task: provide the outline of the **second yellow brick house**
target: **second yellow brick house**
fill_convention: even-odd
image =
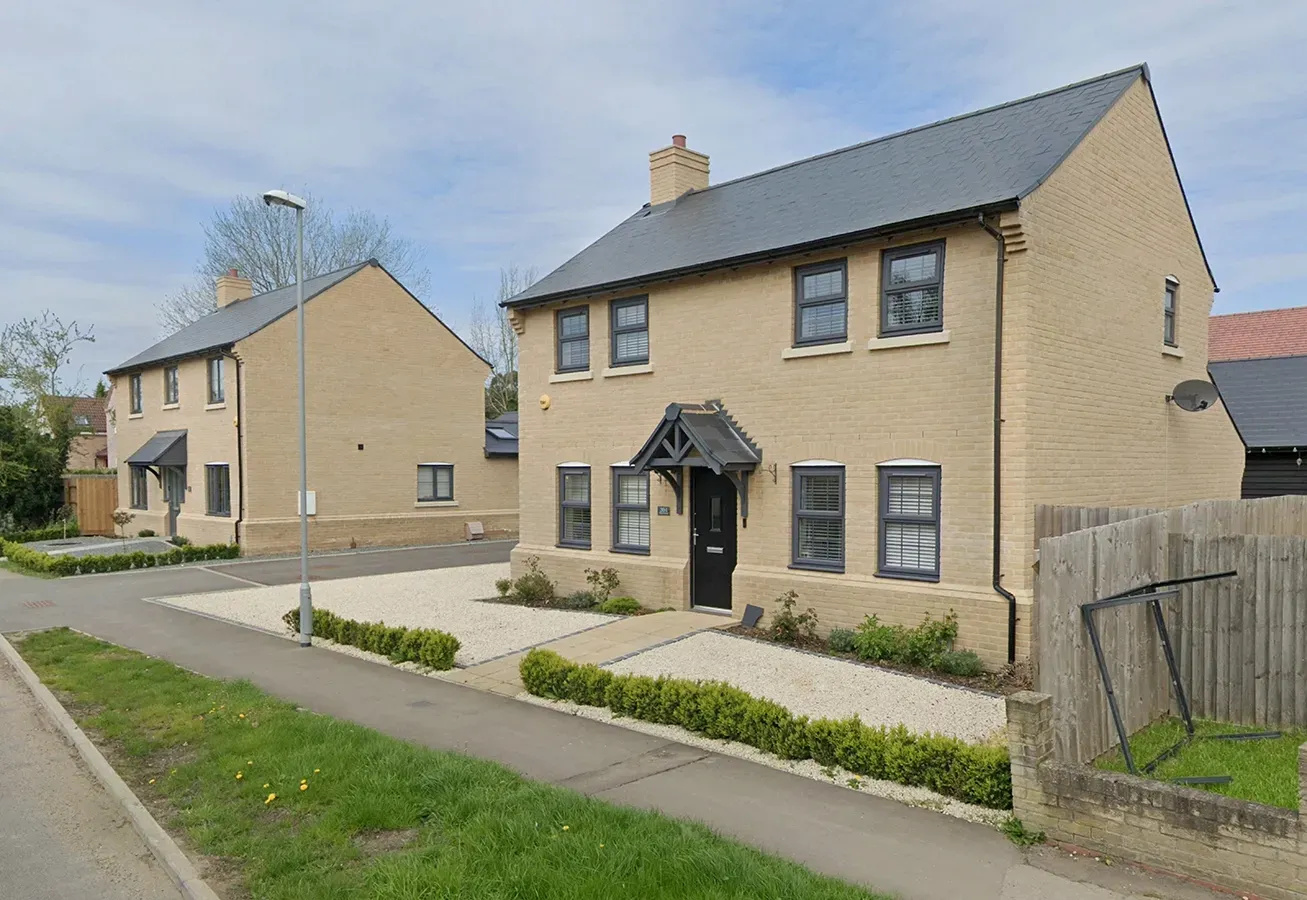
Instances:
[[[521,541],[512,556],[518,574],[532,556],[565,589],[583,587],[585,569],[617,568],[625,592],[649,604],[739,612],[791,590],[818,612],[823,629],[856,626],[867,615],[906,625],[957,611],[961,643],[994,665],[1027,655],[1032,629],[1035,503],[1163,506],[1238,494],[1242,450],[1223,409],[1184,413],[1168,397],[1179,381],[1206,378],[1207,323],[1215,287],[1170,151],[1145,67],[1138,67],[712,186],[707,156],[689,149],[683,136],[650,155],[650,201],[603,237],[507,304],[520,338]]]
[[[464,540],[473,521],[490,537],[512,536],[517,530],[516,441],[491,438],[484,416],[484,386],[490,366],[374,260],[305,281],[306,368],[310,544],[314,549],[429,544]],[[298,548],[298,396],[295,286],[253,296],[250,282],[233,271],[216,282],[218,309],[111,370],[115,440],[119,453],[119,503],[135,516],[129,530],[181,535],[196,543],[239,541],[245,553],[270,553]]]

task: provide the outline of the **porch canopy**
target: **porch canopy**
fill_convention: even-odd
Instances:
[[[125,461],[130,466],[139,466],[156,471],[162,467],[183,466],[187,465],[187,431],[183,429],[157,432]]]
[[[702,467],[727,476],[735,486],[740,499],[740,517],[747,522],[749,478],[761,461],[761,452],[717,400],[704,403],[670,403],[664,416],[640,450],[631,459],[630,466],[640,472],[654,471],[672,485],[676,497],[678,514],[683,513],[683,482],[682,467]]]

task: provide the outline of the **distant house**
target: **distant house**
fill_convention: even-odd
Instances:
[[[1307,494],[1307,467],[1303,460],[1307,449],[1307,306],[1210,317],[1209,330],[1209,371],[1246,450],[1241,492],[1244,499],[1291,494]]]
[[[514,411],[505,413],[486,422],[486,438],[485,453],[488,458],[518,458],[518,413]]]
[[[66,469],[103,469],[109,467],[108,448],[108,434],[105,398],[87,397],[53,397],[52,401],[68,404],[73,435]]]
[[[488,453],[483,389],[490,366],[374,260],[307,280],[304,285],[307,365],[308,499],[311,545],[316,548],[439,543],[464,539],[468,522],[479,521],[488,537],[517,533],[517,464],[515,455]],[[185,536],[198,543],[238,540],[248,553],[277,552],[299,546],[299,472],[296,290],[291,286],[252,297],[252,284],[234,270],[216,281],[218,309],[110,370],[121,503],[136,515],[131,528]]]

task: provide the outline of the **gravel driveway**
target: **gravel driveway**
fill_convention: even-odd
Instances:
[[[509,576],[509,564],[501,563],[313,582],[313,605],[355,620],[445,630],[458,638],[462,646],[456,657],[457,666],[471,665],[609,622],[615,617],[586,612],[535,609],[512,605],[480,602],[476,599],[496,596],[494,581]],[[166,598],[160,602],[290,636],[281,617],[298,604],[298,584],[290,584]]]
[[[1005,703],[1002,698],[837,659],[714,632],[703,632],[650,649],[609,666],[613,672],[727,682],[753,695],[777,702],[797,715],[835,719],[857,716],[867,725],[902,725],[912,732],[950,735],[975,744],[988,740],[1006,727]]]

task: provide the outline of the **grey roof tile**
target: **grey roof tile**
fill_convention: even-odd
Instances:
[[[1144,70],[1138,66],[1060,89],[867,142],[690,193],[668,203],[644,207],[540,281],[507,301],[512,306],[637,285],[640,281],[711,267],[906,223],[1016,202],[1040,185]]]
[[[1218,389],[1223,403],[1245,445],[1248,449],[1307,447],[1307,355],[1209,363],[1209,372]]]
[[[518,435],[518,412],[508,412],[485,422],[485,452],[487,456],[517,456],[519,448]]]
[[[294,284],[232,303],[204,316],[105,373],[112,374],[227,346],[253,334],[295,309],[298,300]],[[375,260],[370,260],[304,281],[305,302],[368,266],[377,264]]]

